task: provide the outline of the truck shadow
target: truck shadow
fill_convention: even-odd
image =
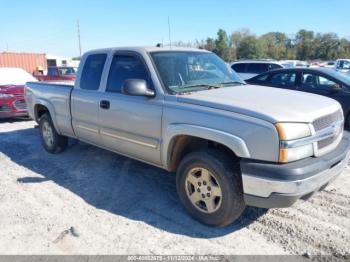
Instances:
[[[15,123],[22,122],[31,121],[33,120],[28,117],[22,116],[24,117],[8,118],[0,118],[0,124],[7,123]]]
[[[266,213],[265,209],[248,207],[240,218],[230,226],[223,228],[214,228],[203,225],[192,219],[183,208],[179,202],[176,191],[175,182],[175,176],[165,171],[83,143],[71,140],[68,150],[58,155],[52,155],[45,152],[40,143],[38,129],[24,129],[15,131],[0,133],[0,152],[9,158],[13,162],[30,170],[38,175],[17,178],[17,183],[31,183],[40,189],[41,183],[51,180],[58,185],[63,187],[80,197],[87,203],[95,207],[126,218],[143,222],[165,231],[197,238],[212,238],[232,233],[245,227],[253,222]]]

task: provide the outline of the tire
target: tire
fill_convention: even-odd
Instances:
[[[181,162],[177,171],[176,176],[177,191],[182,204],[192,217],[202,223],[210,226],[223,227],[230,224],[240,217],[245,208],[241,175],[240,176],[238,165],[233,163],[233,160],[228,157],[224,152],[212,149],[189,153]],[[209,177],[209,182],[212,186],[208,186],[208,182],[204,185],[205,177]],[[221,197],[217,197],[221,193]],[[197,183],[196,187],[193,186]]]
[[[61,152],[65,150],[67,146],[68,142],[68,138],[66,136],[62,136],[58,134],[54,126],[51,118],[49,114],[47,113],[40,118],[39,123],[40,136],[41,138],[42,144],[46,151],[52,154],[56,154]]]

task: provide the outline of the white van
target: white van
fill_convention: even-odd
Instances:
[[[237,73],[238,73],[241,78],[241,79],[246,80],[251,78],[262,73],[276,69],[283,68],[285,67],[278,62],[273,60],[245,60],[247,61],[242,61],[234,62],[231,66],[232,69]]]

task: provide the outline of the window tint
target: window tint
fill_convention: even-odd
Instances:
[[[302,77],[302,88],[311,88],[318,89],[331,90],[335,85],[336,87],[337,83],[331,80],[321,76],[313,74],[308,73],[304,73]]]
[[[338,62],[338,69],[350,69],[350,62],[348,61],[342,60]]]
[[[246,64],[242,63],[240,64],[236,64],[232,65],[232,68],[235,72],[240,73],[244,73],[246,68]]]
[[[248,64],[247,73],[254,73],[258,74],[263,73],[268,71],[268,65],[263,63],[250,63],[252,64]]]
[[[82,89],[93,90],[97,90],[99,87],[103,70],[107,55],[105,54],[94,54],[89,56],[88,56],[85,62],[82,73],[80,84],[80,88]]]
[[[119,56],[114,56],[111,66],[108,78],[106,92],[120,92],[125,80],[130,79],[142,79],[146,81],[149,87],[150,82],[149,75],[145,66],[140,59],[134,56],[126,55]]]
[[[48,73],[46,73],[50,76],[58,76],[58,72],[57,68],[48,68]]]
[[[268,67],[269,72],[271,70],[282,68],[283,68],[281,65],[275,64],[269,64]]]
[[[265,82],[266,82],[267,78],[268,80],[269,74],[265,74],[261,76],[260,76],[255,79],[256,82],[262,82],[260,83]]]
[[[273,85],[284,87],[295,87],[296,73],[278,73],[271,76],[270,83]]]

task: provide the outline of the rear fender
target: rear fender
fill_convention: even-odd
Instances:
[[[51,102],[45,99],[43,99],[39,98],[41,99],[36,99],[35,106],[40,105],[45,106],[48,110],[54,126],[57,132],[60,134],[60,131],[57,122],[55,111],[54,107]],[[35,112],[35,118],[37,118],[37,112]],[[37,122],[39,122],[39,119],[36,119]]]

